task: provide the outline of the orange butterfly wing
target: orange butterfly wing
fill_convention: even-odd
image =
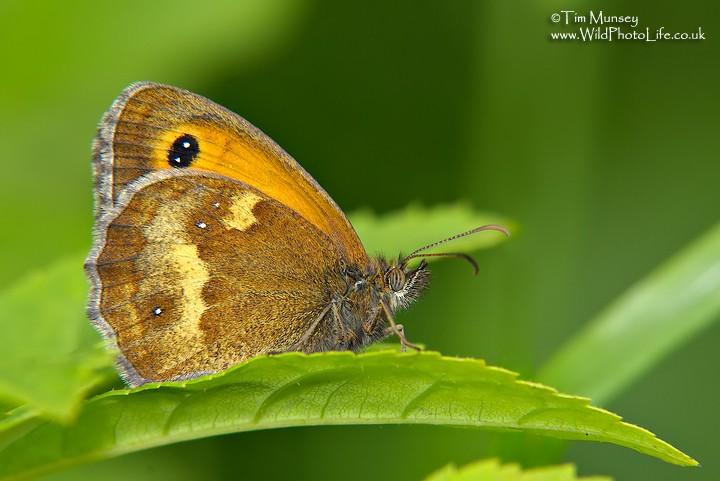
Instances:
[[[94,167],[96,186],[96,215],[109,211],[126,185],[150,172],[168,169],[197,169],[223,175],[244,182],[295,211],[327,235],[338,245],[348,261],[363,266],[367,264],[367,254],[350,223],[337,205],[323,189],[295,160],[265,134],[238,115],[197,94],[166,85],[144,82],[130,85],[116,100],[102,121],[94,145]],[[181,160],[176,156],[178,143],[192,149],[193,155]]]

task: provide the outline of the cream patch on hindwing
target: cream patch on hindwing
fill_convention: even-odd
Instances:
[[[243,231],[250,227],[258,221],[252,211],[252,210],[263,198],[251,191],[244,190],[238,193],[233,196],[228,207],[228,214],[221,219],[222,223],[228,228],[235,229]]]
[[[204,334],[199,325],[202,315],[208,307],[203,299],[202,291],[210,276],[205,262],[200,258],[197,245],[193,243],[186,230],[191,216],[198,203],[185,196],[182,205],[171,203],[160,206],[152,220],[143,230],[148,242],[139,257],[147,260],[139,265],[145,277],[140,283],[138,295],[147,298],[157,296],[158,289],[162,291],[162,295],[157,299],[158,303],[152,314],[157,317],[172,306],[161,306],[162,298],[169,294],[173,298],[173,302],[180,314],[180,320],[170,328],[162,331],[163,344],[171,350],[183,339],[196,339]]]

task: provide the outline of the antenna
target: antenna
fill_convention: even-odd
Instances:
[[[414,258],[435,257],[455,257],[464,259],[472,265],[476,276],[479,269],[476,261],[469,255],[462,253],[430,253],[422,254],[423,251],[451,241],[475,234],[482,231],[491,230],[503,233],[504,235],[509,236],[509,231],[504,227],[498,225],[489,224],[472,229],[426,245],[412,252],[402,260],[401,264],[405,264],[410,260]]]

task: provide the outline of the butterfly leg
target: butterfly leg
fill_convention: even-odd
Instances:
[[[333,306],[335,302],[332,302],[324,308],[311,325],[305,332],[298,342],[293,345],[288,351],[302,351],[303,346],[315,330],[320,322],[327,314]]]
[[[409,347],[418,351],[423,349],[408,340],[407,339],[404,333],[404,325],[396,323],[392,312],[383,299],[381,301],[381,305],[383,309],[390,326],[385,329],[385,334],[395,334],[400,339],[401,349],[404,353]]]
[[[337,302],[333,301],[332,305],[333,316],[338,329],[338,337],[340,342],[345,343],[350,343],[357,337],[356,333],[349,329],[347,327],[343,322],[343,320]]]
[[[401,324],[396,324],[395,327],[397,331],[393,330],[393,327],[388,327],[384,330],[383,335],[390,335],[397,334],[401,341],[401,348],[402,352],[406,352],[408,347],[421,352],[423,348],[407,340],[404,333],[404,326]],[[399,332],[399,334],[396,333]]]

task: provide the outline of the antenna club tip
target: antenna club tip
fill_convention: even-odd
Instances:
[[[507,237],[510,237],[510,231],[505,227],[500,225],[494,224],[489,224],[478,228],[478,231],[485,230],[493,230],[499,232],[503,234]]]

